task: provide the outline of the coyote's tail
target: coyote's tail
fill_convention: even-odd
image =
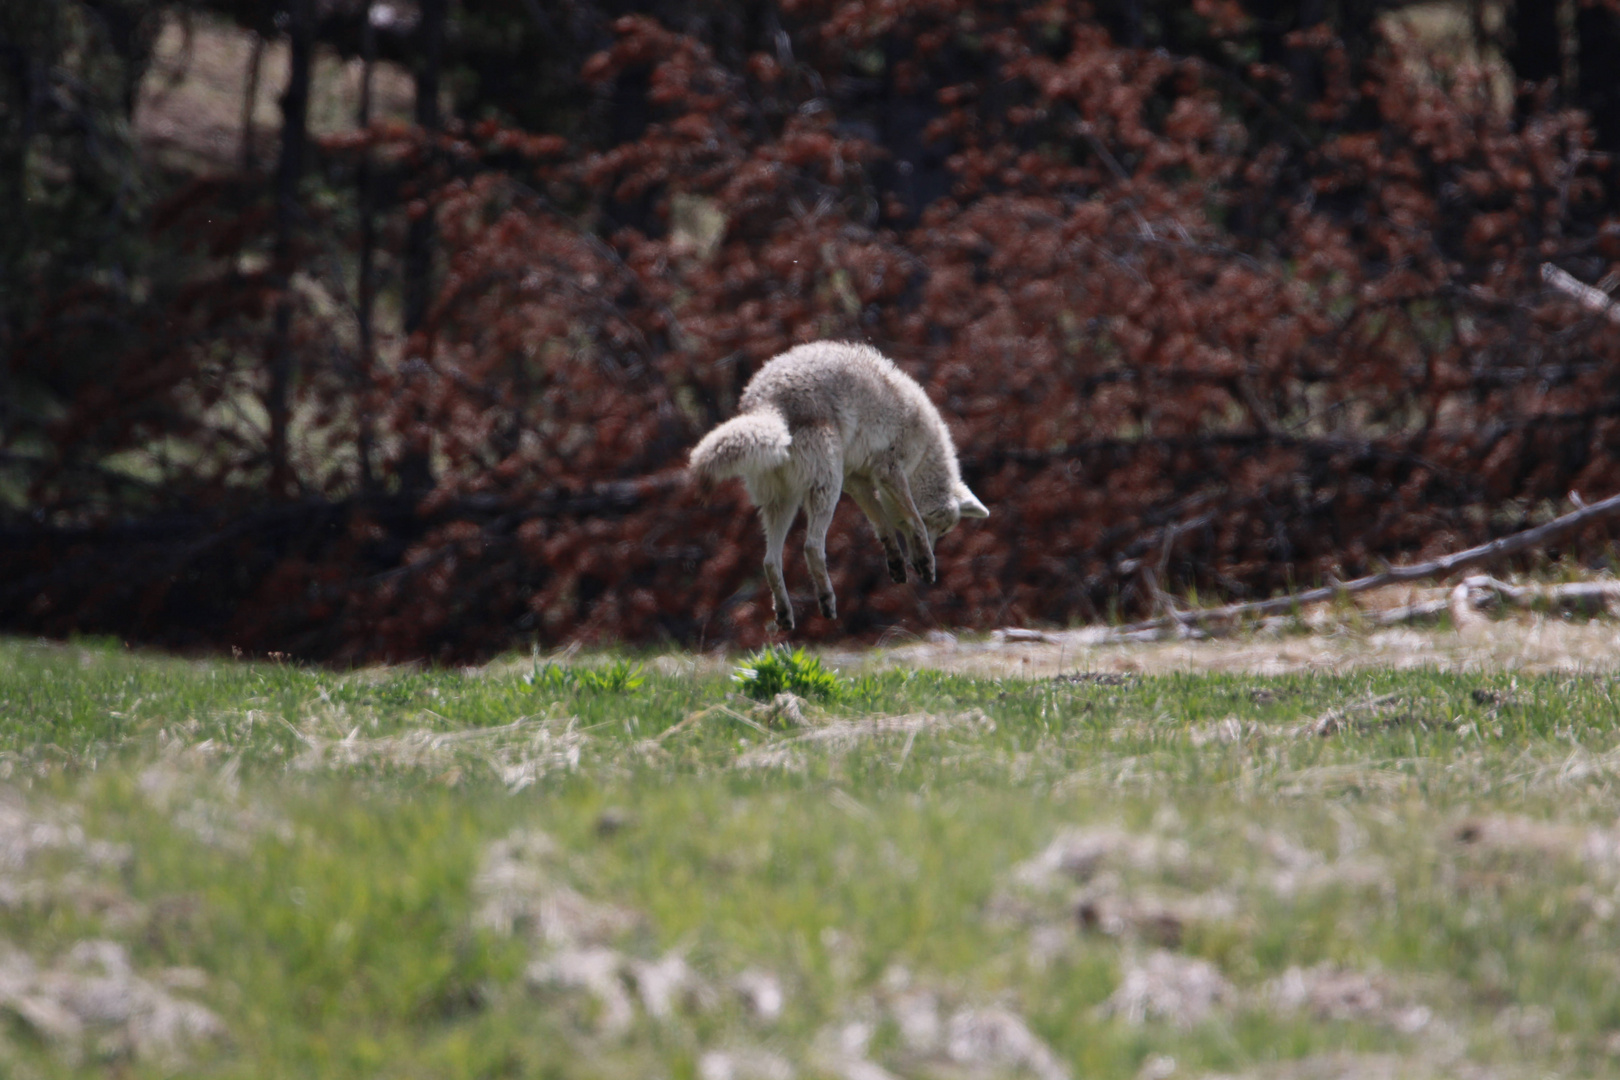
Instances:
[[[710,481],[755,473],[780,466],[787,461],[791,435],[783,416],[774,408],[742,414],[722,424],[707,434],[690,453],[690,468],[699,476]]]

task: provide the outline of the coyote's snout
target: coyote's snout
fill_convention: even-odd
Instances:
[[[690,453],[691,470],[709,480],[740,476],[760,514],[766,535],[765,574],[771,588],[777,620],[785,630],[794,627],[794,616],[783,579],[784,539],[801,505],[806,515],[805,557],[823,616],[836,617],[836,601],[826,566],[825,539],[840,493],[847,490],[873,525],[884,548],[891,578],[905,582],[907,563],[925,582],[935,580],[934,543],[964,517],[986,518],[989,512],[962,482],[953,443],[944,422],[919,385],[875,349],[861,344],[824,341],[798,346],[770,360],[750,381],[741,398],[739,415],[709,432]]]

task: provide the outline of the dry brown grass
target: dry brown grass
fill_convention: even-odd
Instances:
[[[1060,675],[1127,676],[1187,672],[1219,672],[1269,676],[1303,673],[1342,673],[1379,668],[1404,670],[1428,668],[1448,671],[1588,674],[1620,671],[1620,620],[1508,608],[1492,616],[1479,613],[1461,628],[1445,625],[1377,626],[1380,615],[1447,598],[1452,587],[1400,585],[1361,593],[1349,612],[1318,604],[1297,621],[1210,639],[1098,643],[1108,630],[1097,627],[1044,631],[1045,640],[1006,640],[999,634],[984,637],[933,631],[924,637],[901,633],[898,641],[869,648],[836,647],[817,652],[822,661],[848,675],[891,670],[929,669],[985,677],[1049,678]],[[737,660],[721,650],[704,653],[675,653],[647,660],[649,669],[670,677],[730,674]],[[497,677],[528,670],[533,662],[525,657],[501,659],[474,671]],[[581,656],[576,646],[556,654],[560,663],[598,664],[602,659]]]
[[[1365,631],[1347,623],[1307,632],[1269,632],[1212,640],[1090,644],[1085,630],[1052,633],[1046,642],[935,640],[860,653],[835,651],[825,658],[846,671],[925,667],[978,676],[1041,678],[1076,672],[1147,674],[1202,671],[1272,676],[1303,672],[1337,673],[1373,668],[1400,669],[1427,668],[1455,671],[1512,671],[1533,674],[1553,672],[1607,672],[1620,669],[1620,625],[1603,620],[1577,621],[1532,614],[1497,620],[1486,619],[1459,632],[1443,628],[1397,628]]]

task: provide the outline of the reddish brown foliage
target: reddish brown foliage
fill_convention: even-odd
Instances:
[[[793,0],[798,57],[758,54],[727,71],[700,42],[639,16],[619,20],[616,45],[584,62],[585,78],[605,94],[628,78],[645,78],[646,129],[616,146],[586,147],[486,124],[425,149],[409,131],[376,131],[364,145],[397,161],[457,161],[462,176],[432,193],[445,262],[443,286],[427,326],[365,391],[388,461],[428,454],[437,486],[411,510],[346,510],[341,538],[286,553],[231,615],[229,641],[349,658],[482,655],[524,638],[759,643],[769,608],[759,584],[760,539],[740,490],[692,491],[679,472],[687,446],[734,408],[743,383],[766,358],[796,342],[837,336],[874,342],[920,380],[952,420],[968,480],[993,511],[942,542],[938,586],[893,586],[863,520],[842,508],[827,546],[843,618],[809,621],[806,636],[1095,618],[1152,604],[1138,568],[1158,565],[1165,587],[1241,597],[1462,546],[1523,521],[1574,488],[1596,495],[1617,491],[1617,340],[1605,323],[1540,286],[1539,264],[1556,260],[1592,280],[1615,268],[1614,178],[1576,113],[1539,110],[1517,119],[1494,108],[1481,73],[1382,51],[1354,80],[1337,42],[1320,32],[1291,43],[1320,52],[1326,92],[1294,120],[1264,102],[1276,72],[1222,73],[1205,61],[1116,48],[1078,2],[979,10],[956,3]],[[822,92],[882,46],[884,93],[927,101],[926,143],[942,152],[950,190],[916,207],[873,178],[904,167]],[[162,394],[199,394],[198,360],[179,351],[175,378],[160,363],[115,384],[124,400],[141,378],[165,380]],[[338,375],[305,380],[306,398],[345,401],[353,388]],[[1215,33],[1242,29],[1240,6],[1199,4]],[[84,428],[106,403],[84,402],[72,422]],[[340,440],[348,412],[328,417]]]

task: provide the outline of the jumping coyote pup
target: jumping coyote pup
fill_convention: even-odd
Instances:
[[[950,433],[920,386],[875,349],[861,344],[823,341],[798,346],[774,358],[758,371],[743,392],[739,415],[708,433],[690,453],[692,472],[709,481],[740,476],[761,516],[766,535],[765,574],[771,588],[777,621],[788,630],[795,622],[783,575],[783,544],[802,502],[807,518],[805,557],[823,616],[836,617],[835,597],[826,566],[825,539],[841,490],[847,490],[872,523],[884,547],[891,579],[904,583],[906,560],[924,581],[935,580],[934,542],[965,517],[986,518],[989,510],[963,485]]]

